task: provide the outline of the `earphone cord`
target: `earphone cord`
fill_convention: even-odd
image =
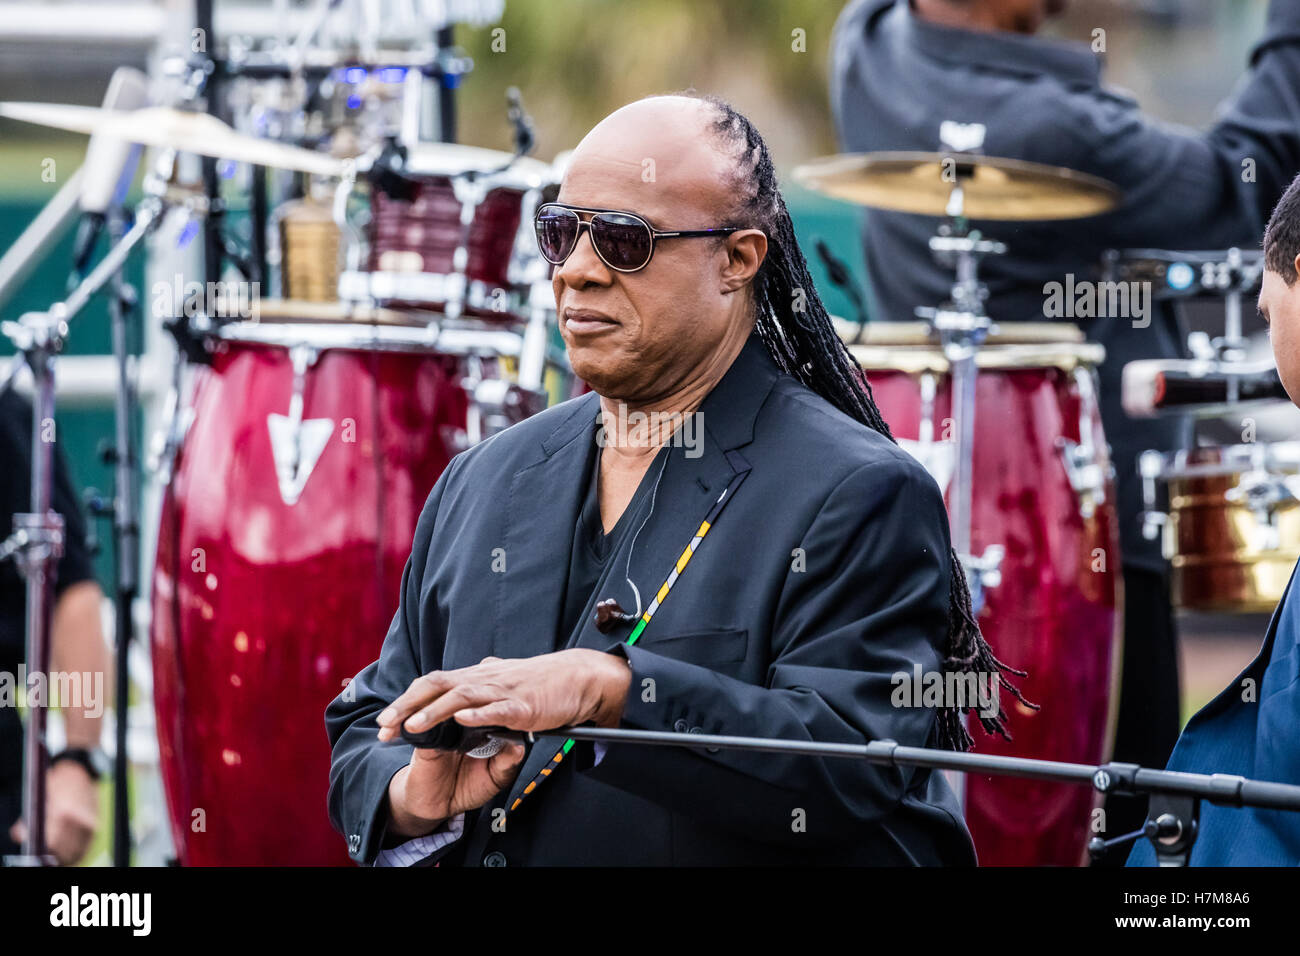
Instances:
[[[649,511],[637,529],[630,544],[625,569],[625,580],[632,590],[636,600],[636,611],[631,619],[636,620],[642,616],[642,603],[639,591],[630,577],[630,563],[637,539],[641,531],[653,515],[658,490],[668,459],[671,455],[665,455],[651,495]]]

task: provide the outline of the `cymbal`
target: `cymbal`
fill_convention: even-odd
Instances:
[[[825,195],[875,208],[932,216],[946,216],[955,184],[963,186],[961,214],[970,219],[1013,221],[1069,219],[1096,215],[1114,209],[1121,197],[1120,189],[1106,180],[1062,167],[981,155],[914,152],[876,152],[822,157],[794,169],[794,177],[802,184]]]
[[[72,105],[24,102],[0,102],[0,116],[44,126],[90,134],[101,133],[111,138],[150,146],[175,149],[200,155],[340,178],[348,167],[346,161],[291,145],[240,134],[216,117],[203,113],[187,112],[164,107],[151,107],[130,111],[120,111]]]

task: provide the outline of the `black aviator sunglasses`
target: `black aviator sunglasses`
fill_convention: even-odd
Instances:
[[[593,247],[601,260],[611,269],[628,274],[645,268],[652,258],[656,242],[661,239],[680,238],[724,237],[746,227],[724,227],[700,230],[656,230],[640,216],[627,212],[578,207],[555,203],[547,203],[538,208],[534,217],[535,232],[542,256],[553,265],[562,265],[572,253],[584,228],[589,228]],[[590,221],[581,220],[580,213],[592,213]]]

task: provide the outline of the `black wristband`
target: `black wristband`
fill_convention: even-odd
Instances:
[[[106,772],[107,759],[101,751],[84,748],[67,748],[51,757],[50,762],[51,767],[60,761],[69,760],[77,763],[82,766],[93,780],[98,781],[102,779]]]

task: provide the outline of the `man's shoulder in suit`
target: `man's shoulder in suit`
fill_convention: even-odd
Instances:
[[[756,421],[754,436],[755,451],[772,451],[801,464],[810,474],[820,474],[825,481],[835,483],[863,466],[876,465],[895,468],[908,477],[934,483],[920,462],[889,438],[838,409],[826,399],[789,375],[782,375],[775,384]]]

